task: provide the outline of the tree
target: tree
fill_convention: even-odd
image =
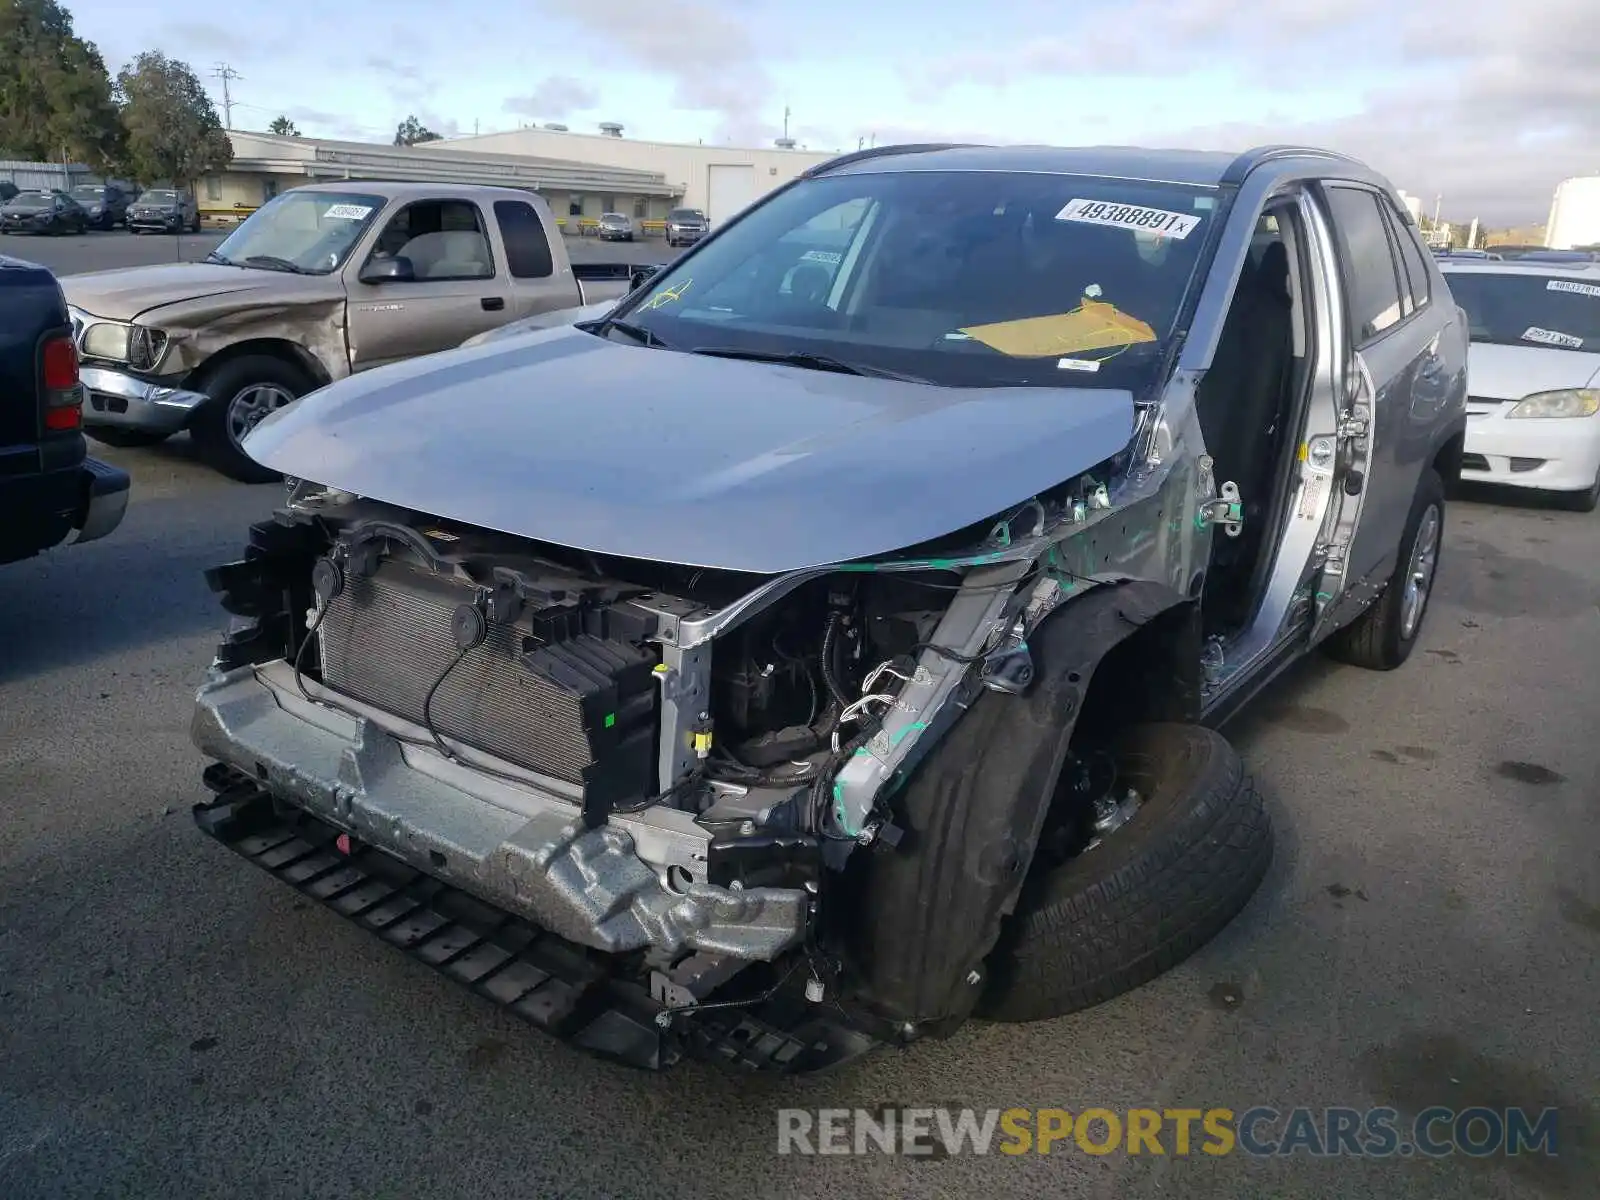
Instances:
[[[415,115],[409,115],[397,128],[393,144],[397,146],[409,146],[428,141],[441,140],[441,136],[421,124]]]
[[[116,163],[123,136],[107,68],[95,45],[74,35],[71,15],[54,0],[0,0],[0,150],[24,159],[58,161],[65,156],[103,170]]]
[[[127,161],[130,172],[141,182],[169,181],[176,186],[188,185],[202,175],[226,166],[233,158],[232,144],[202,84],[188,65],[154,50],[141,54],[117,76],[117,94],[122,103],[122,115],[127,134]]]
[[[296,137],[302,136],[293,121],[285,115],[280,115],[271,122],[267,131],[276,135]]]

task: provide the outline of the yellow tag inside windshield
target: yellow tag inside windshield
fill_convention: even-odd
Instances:
[[[1050,357],[1080,353],[1088,350],[1116,348],[1157,340],[1157,335],[1149,325],[1117,309],[1113,304],[1085,298],[1078,307],[1068,312],[962,328],[961,332],[999,352],[1014,357]]]

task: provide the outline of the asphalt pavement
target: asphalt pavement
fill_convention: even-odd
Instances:
[[[204,587],[201,569],[232,557],[282,489],[231,484],[196,463],[184,438],[146,451],[95,450],[134,474],[134,505],[112,537],[0,570],[0,1190],[2,1197],[761,1197],[1385,1197],[1592,1197],[1599,1173],[1600,985],[1600,737],[1600,518],[1482,499],[1451,505],[1439,583],[1420,648],[1403,670],[1383,675],[1311,660],[1273,688],[1231,733],[1265,791],[1277,828],[1277,854],[1266,882],[1244,913],[1199,954],[1138,991],[1076,1016],[1031,1026],[968,1025],[949,1040],[875,1055],[826,1076],[772,1081],[691,1064],[657,1077],[594,1061],[505,1016],[237,860],[191,827],[202,762],[187,740],[192,697],[226,619]],[[1558,1156],[1344,1159],[1177,1156],[1089,1156],[1068,1144],[1047,1155],[778,1157],[776,1109],[923,1106],[1110,1108],[1393,1107],[1410,1114],[1431,1105],[1560,1108]]]
[[[59,275],[175,261],[198,261],[219,244],[231,230],[175,235],[156,234],[136,235],[120,230],[91,232],[78,236],[0,235],[0,254],[41,263]],[[600,242],[593,238],[564,238],[572,261],[621,261],[633,263],[664,263],[678,252],[667,248],[661,239],[643,239],[634,243]]]

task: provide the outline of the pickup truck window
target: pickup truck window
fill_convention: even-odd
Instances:
[[[494,203],[494,210],[505,246],[509,269],[514,279],[548,278],[554,272],[551,249],[542,223],[531,205],[521,201],[499,200]]]
[[[476,204],[463,200],[446,199],[417,201],[405,206],[389,222],[380,236],[369,260],[392,256],[410,258],[417,281],[488,279],[494,276],[494,264],[484,224]]]
[[[1451,271],[1448,282],[1454,299],[1467,313],[1471,341],[1505,345],[1534,346],[1600,352],[1600,279],[1542,275],[1508,271]]]
[[[1396,325],[1402,318],[1401,284],[1377,193],[1361,188],[1334,186],[1327,188],[1328,202],[1333,216],[1352,321],[1358,331],[1357,343],[1367,342]]]
[[[673,348],[823,355],[955,386],[1132,386],[1154,368],[1197,269],[1216,198],[1208,187],[1034,173],[905,171],[821,176],[779,193],[728,226],[693,257],[663,272],[625,318]]]
[[[212,258],[240,266],[260,265],[272,269],[288,269],[307,274],[329,274],[341,266],[386,201],[380,196],[361,193],[290,191],[275,197],[255,212],[218,246]],[[153,193],[144,193],[140,201],[149,202]]]

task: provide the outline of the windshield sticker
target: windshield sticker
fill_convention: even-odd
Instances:
[[[641,311],[647,311],[657,309],[680,300],[692,284],[692,278],[674,286],[661,290],[640,306]]]
[[[1007,356],[1034,358],[1075,356],[1089,350],[1122,348],[1135,344],[1157,341],[1157,335],[1149,325],[1119,310],[1108,302],[1084,299],[1078,307],[1068,312],[964,328],[961,332]]]
[[[1203,220],[1199,216],[1146,207],[1083,199],[1072,199],[1056,215],[1056,220],[1121,228],[1180,239],[1186,238]]]
[[[1058,369],[1088,372],[1097,372],[1100,368],[1100,361],[1096,360],[1065,357],[1058,360],[1057,365]]]
[[[813,249],[807,251],[801,255],[801,261],[817,262],[829,265],[837,265],[842,261],[841,253]]]
[[[1558,348],[1580,349],[1585,339],[1561,332],[1548,330],[1537,327],[1530,327],[1521,334],[1521,339]]]
[[[352,220],[359,220],[368,216],[373,210],[371,206],[341,203],[330,206],[323,214],[325,218]]]
[[[1572,293],[1596,298],[1600,298],[1600,285],[1566,280],[1550,280],[1547,284],[1547,290],[1551,291]]]

